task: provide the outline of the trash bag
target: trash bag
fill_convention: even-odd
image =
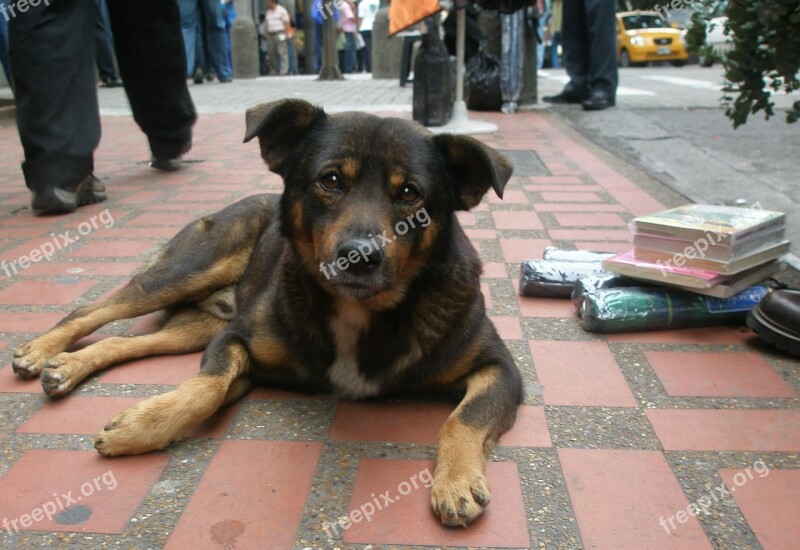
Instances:
[[[501,77],[501,63],[498,58],[488,53],[486,42],[482,42],[477,53],[473,56],[467,64],[464,77],[465,85],[465,101],[468,109],[478,111],[500,111],[502,100],[500,83]]]

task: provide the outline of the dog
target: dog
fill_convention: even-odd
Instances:
[[[246,112],[246,143],[257,136],[267,168],[283,177],[284,193],[251,196],[187,225],[121,289],[102,302],[78,308],[49,331],[16,350],[12,369],[24,379],[39,375],[47,396],[63,396],[89,375],[110,366],[144,356],[204,351],[199,372],[169,392],[140,402],[112,418],[94,439],[97,451],[106,458],[160,450],[181,439],[223,405],[239,400],[256,385],[316,392],[330,392],[349,399],[412,393],[457,393],[461,400],[440,430],[431,499],[433,510],[445,526],[465,526],[478,518],[491,499],[485,472],[486,457],[501,434],[512,426],[522,395],[521,377],[513,359],[487,316],[479,284],[482,264],[454,214],[478,205],[490,188],[500,197],[514,169],[503,155],[468,136],[432,134],[414,122],[359,113],[328,114],[304,100],[285,100],[256,106]],[[80,350],[67,352],[75,342],[110,322],[162,310],[166,313],[159,332],[134,337],[109,337]]]

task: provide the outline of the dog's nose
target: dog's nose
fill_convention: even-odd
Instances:
[[[346,270],[350,273],[357,276],[366,275],[379,266],[382,261],[384,256],[382,250],[375,245],[372,241],[366,239],[356,238],[345,240],[340,244],[337,253],[340,258],[346,258],[348,262]]]

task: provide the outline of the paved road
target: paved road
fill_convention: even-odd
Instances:
[[[695,202],[730,203],[740,199],[747,204],[759,203],[765,208],[787,212],[793,253],[800,256],[800,124],[787,125],[780,114],[766,122],[761,114],[753,116],[747,124],[734,131],[720,104],[722,73],[720,67],[704,68],[689,66],[684,68],[660,67],[621,70],[617,108],[597,113],[586,113],[576,106],[553,107],[569,124],[602,147],[634,164]],[[568,79],[563,71],[546,71],[539,81],[541,95],[558,92]],[[777,108],[784,108],[800,98],[800,94],[779,94],[774,98]]]

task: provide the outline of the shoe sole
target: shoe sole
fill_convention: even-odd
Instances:
[[[770,322],[761,314],[757,305],[748,314],[746,323],[757,335],[765,341],[783,351],[792,355],[800,356],[800,339],[784,331],[784,330]]]

